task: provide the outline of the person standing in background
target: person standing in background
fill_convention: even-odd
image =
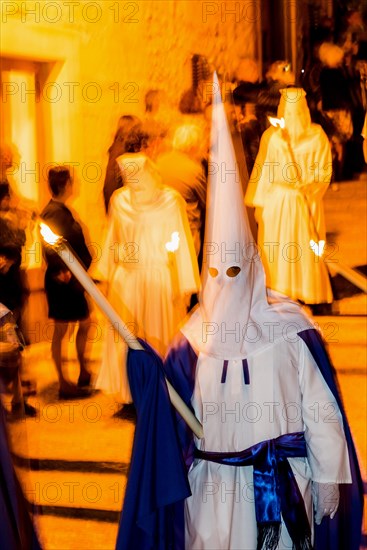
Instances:
[[[11,261],[11,265],[7,267],[1,266],[0,271],[0,302],[11,310],[24,340],[25,345],[29,344],[27,316],[26,311],[30,292],[27,274],[28,264],[25,251],[32,243],[32,231],[37,210],[34,202],[24,197],[18,193],[13,182],[9,181],[8,174],[14,173],[14,156],[18,153],[15,145],[3,144],[0,147],[0,244],[4,257]],[[21,358],[21,381],[24,397],[36,394],[36,382],[32,378],[31,372],[27,373],[27,363]],[[27,414],[34,416],[35,409],[26,403],[25,409]]]
[[[200,149],[203,138],[202,133],[199,127],[194,125],[184,125],[178,127],[175,132],[172,144],[172,150],[162,154],[157,158],[156,163],[159,172],[162,178],[162,183],[178,191],[185,201],[187,214],[197,256],[199,256],[201,248],[201,233],[205,220],[206,188],[206,180],[201,160]]]
[[[127,136],[132,128],[140,123],[140,120],[135,115],[124,115],[119,118],[118,127],[113,142],[108,150],[109,157],[108,161],[103,189],[104,201],[106,213],[108,212],[109,202],[114,191],[122,186],[122,183],[120,171],[116,163],[117,158],[126,152],[125,145]]]
[[[184,201],[177,191],[162,185],[158,170],[148,155],[150,148],[149,135],[140,130],[130,134],[127,145],[129,152],[117,159],[125,186],[115,192],[111,199],[107,236],[97,270],[102,280],[108,283],[107,297],[122,319],[137,336],[144,338],[162,355],[166,353],[167,346],[185,315],[190,297],[198,288],[198,269]],[[97,388],[115,396],[117,401],[124,405],[121,417],[126,418],[131,416],[131,396],[126,374],[126,346],[110,326],[105,337],[101,367],[96,383]]]
[[[267,287],[310,305],[330,304],[333,299],[328,271],[322,257],[326,234],[322,200],[330,181],[332,170],[331,148],[327,137],[320,125],[312,124],[304,90],[300,88],[286,88],[281,90],[281,98],[278,110],[278,117],[284,119],[284,127],[270,127],[262,136],[259,152],[249,183],[245,198],[246,205],[256,207],[256,216],[259,226],[258,242],[261,252],[267,279]]]
[[[65,399],[87,395],[84,388],[90,385],[91,375],[87,368],[85,353],[90,322],[89,308],[83,288],[64,263],[55,252],[45,246],[44,253],[47,264],[45,279],[45,290],[49,309],[48,315],[55,323],[51,346],[53,359],[56,367],[59,380],[59,398]],[[73,182],[68,166],[58,166],[49,170],[48,177],[48,182],[52,197],[48,204],[41,213],[42,218],[52,231],[66,239],[86,269],[90,267],[92,258],[86,244],[81,225],[76,221],[72,213],[65,203],[71,197]],[[80,374],[78,380],[78,387],[72,384],[65,378],[62,367],[62,342],[67,332],[69,324],[78,322],[78,328],[76,338],[77,357],[80,365]]]

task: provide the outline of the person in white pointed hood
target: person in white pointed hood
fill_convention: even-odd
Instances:
[[[259,226],[258,239],[266,274],[268,287],[307,304],[321,304],[332,303],[333,297],[327,268],[322,255],[331,254],[325,247],[326,234],[322,200],[330,182],[332,171],[332,162],[330,145],[327,137],[320,125],[312,123],[304,89],[298,88],[285,88],[280,91],[280,101],[278,109],[278,118],[273,121],[278,127],[272,126],[265,131],[261,139],[259,151],[245,196],[246,205],[256,207],[256,216]]]
[[[147,155],[143,144],[147,138],[146,133],[140,130],[129,138],[136,152],[129,152],[116,159],[122,174],[124,186],[113,193],[110,203],[108,230],[101,257],[97,269],[97,275],[108,283],[107,297],[133,333],[145,340],[163,355],[186,313],[191,294],[197,292],[199,281],[198,268],[184,201],[176,191],[163,185],[155,165]],[[126,372],[126,355],[127,347],[111,326],[106,331],[103,348],[101,368],[95,386],[114,396],[119,403],[127,404],[132,402]],[[169,250],[169,244],[177,250]],[[178,239],[172,236],[177,233]]]
[[[203,265],[203,284],[198,306],[175,339],[165,359],[166,376],[193,410],[205,430],[203,439],[195,439],[179,417],[178,429],[187,467],[192,496],[185,501],[185,549],[220,550],[294,548],[311,549],[314,523],[311,487],[315,496],[316,522],[320,523],[323,516],[334,516],[338,507],[338,483],[351,483],[349,457],[339,405],[313,356],[312,345],[323,345],[311,321],[296,303],[279,295],[267,293],[263,268],[249,227],[235,154],[217,79],[215,77],[212,128],[212,141]],[[333,423],[325,423],[331,407],[333,411]],[[326,488],[331,499],[326,503],[324,497]]]

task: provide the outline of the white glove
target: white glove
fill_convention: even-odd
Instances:
[[[324,483],[312,482],[312,491],[315,515],[315,522],[318,526],[320,524],[324,516],[330,516],[330,519],[333,519],[338,508],[339,504],[339,488],[337,483]]]

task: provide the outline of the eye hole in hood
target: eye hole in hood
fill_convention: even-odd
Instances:
[[[232,266],[228,268],[226,272],[227,276],[232,278],[237,276],[240,273],[241,269],[239,266]]]

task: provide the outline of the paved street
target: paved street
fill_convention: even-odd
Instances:
[[[17,470],[23,482],[28,498],[40,505],[40,514],[36,519],[45,550],[113,550],[115,541],[119,515],[122,505],[134,429],[133,423],[112,417],[117,406],[112,399],[100,393],[85,400],[58,401],[55,370],[50,357],[50,343],[35,344],[24,354],[28,373],[38,381],[38,394],[29,400],[38,408],[38,418],[10,423],[12,445],[16,456]],[[367,410],[366,343],[366,296],[336,274],[333,281],[337,299],[333,307],[333,316],[316,318],[323,332],[336,368],[342,393],[354,436],[365,480],[367,464],[366,423]],[[329,190],[325,202],[330,243],[336,243],[334,259],[350,267],[361,266],[362,273],[367,263],[366,236],[366,178],[355,182],[341,183],[337,191]],[[76,380],[78,374],[72,335],[64,351],[71,379]],[[94,373],[98,372],[101,353],[101,334],[96,331],[91,349],[91,367]],[[97,321],[103,324],[100,314],[95,313]]]

